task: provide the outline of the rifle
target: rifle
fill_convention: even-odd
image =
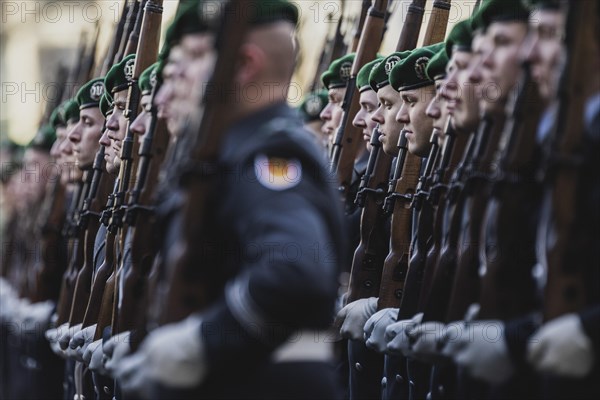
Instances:
[[[430,150],[424,170],[418,180],[409,209],[411,214],[414,210],[419,213],[413,241],[409,250],[410,258],[402,264],[407,268],[403,268],[396,270],[407,276],[400,276],[395,279],[401,281],[405,278],[404,284],[402,292],[397,293],[397,297],[396,301],[401,300],[400,309],[403,314],[412,312],[415,308],[410,302],[414,303],[418,296],[421,285],[423,266],[428,248],[432,236],[428,230],[433,224],[433,205],[426,199],[431,182],[431,177],[435,163],[441,161],[437,158],[440,150],[439,143],[439,136],[438,132],[433,130],[430,140]],[[411,236],[410,224],[412,221],[408,220],[402,225],[409,229],[397,233],[403,234],[402,243],[406,244]]]
[[[78,223],[78,229],[84,232],[83,263],[78,275],[73,300],[70,317],[70,322],[72,326],[83,322],[85,315],[87,305],[91,296],[94,267],[94,248],[95,240],[100,224],[101,199],[106,198],[111,187],[110,177],[103,173],[104,155],[104,146],[97,153],[92,167],[90,188],[87,197],[85,198]]]
[[[589,75],[585,73],[589,55],[597,58],[597,40],[594,29],[597,23],[595,19],[598,14],[597,2],[581,2],[568,2],[568,8],[563,49],[566,53],[566,63],[560,77],[558,97],[559,101],[555,125],[545,149],[545,170],[549,171],[545,177],[544,203],[549,205],[548,213],[542,216],[542,223],[539,231],[546,258],[540,261],[546,266],[547,280],[544,292],[544,318],[548,320],[564,314],[582,309],[589,295],[586,291],[584,275],[587,259],[582,262],[573,262],[568,255],[578,254],[572,250],[584,248],[580,242],[577,246],[572,238],[579,211],[576,206],[576,197],[580,186],[585,184],[581,178],[581,169],[576,162],[580,159],[584,136],[583,116],[590,89],[595,89],[589,82]],[[597,71],[592,71],[591,76],[598,80]],[[598,246],[593,241],[589,246]]]
[[[127,7],[128,13],[124,24],[122,40],[119,44],[118,50],[115,57],[115,62],[122,60],[126,55],[134,53],[131,51],[127,53],[127,46],[129,42],[129,38],[134,28],[134,26],[137,16],[139,13],[140,4],[139,0],[129,0]]]
[[[94,67],[95,63],[96,53],[100,30],[98,22],[96,22],[95,32],[94,36],[94,40],[87,50],[85,55],[83,59],[79,77],[78,76],[78,81],[79,87],[88,81],[93,78]]]
[[[195,174],[185,181],[185,185],[182,226],[177,255],[164,272],[165,279],[164,287],[168,288],[164,298],[157,299],[159,324],[164,324],[179,320],[207,305],[214,290],[212,282],[207,278],[211,271],[199,271],[196,264],[200,250],[197,245],[198,238],[204,237],[208,233],[203,231],[203,224],[209,212],[207,205],[214,184],[212,171],[216,169],[215,162],[218,157],[222,133],[226,131],[231,121],[226,117],[231,103],[233,85],[231,77],[235,75],[236,67],[230,60],[235,59],[247,31],[252,13],[256,9],[254,1],[242,0],[232,0],[226,4],[219,34],[216,41],[219,45],[217,58],[208,87],[219,89],[207,91],[201,105],[202,115],[198,131],[192,125],[183,138],[192,141],[188,158],[194,167]],[[248,7],[243,14],[238,11]]]
[[[130,252],[130,264],[125,265],[126,269],[120,282],[120,294],[122,295],[118,308],[117,332],[136,329],[138,338],[144,334],[146,305],[148,304],[149,288],[147,281],[152,269],[157,247],[152,245],[156,240],[155,236],[156,218],[153,205],[153,198],[158,181],[160,168],[165,158],[167,148],[169,144],[169,136],[164,119],[158,119],[156,106],[152,105],[152,115],[149,130],[145,135],[139,154],[140,159],[137,173],[136,184],[130,195],[130,200],[126,215],[126,219],[131,239]],[[152,99],[156,94],[159,88],[158,84],[153,88]]]
[[[411,205],[421,167],[421,158],[409,153],[404,156],[404,165],[397,165],[393,181],[397,183],[393,189],[390,183],[390,203],[387,207],[388,211],[393,210],[392,219],[391,244],[392,248],[384,264],[382,276],[382,287],[379,294],[379,308],[398,307],[404,300],[405,285],[406,280],[418,282],[422,273],[419,269],[411,268],[409,264],[410,256],[409,256],[412,226],[412,209],[415,205]],[[407,50],[412,48],[404,48],[400,46],[416,44],[422,21],[424,2],[413,2],[409,8],[407,19],[408,24],[404,26],[397,47],[397,51]],[[429,45],[443,40],[446,28],[449,7],[449,3],[435,1],[434,6],[434,12],[438,17],[429,19],[424,45]],[[411,291],[418,292],[419,287],[407,288]],[[401,161],[399,156],[397,164]],[[410,276],[416,274],[414,278]],[[408,200],[409,204],[405,204]]]
[[[480,269],[481,285],[479,319],[492,318],[506,320],[525,314],[535,309],[535,283],[533,279],[532,269],[536,262],[536,249],[537,209],[539,205],[541,191],[539,186],[535,181],[535,165],[536,135],[543,104],[539,96],[536,84],[532,81],[529,64],[524,63],[519,88],[513,101],[507,108],[507,114],[512,113],[512,118],[506,124],[500,143],[492,174],[495,178],[492,184],[492,198],[488,205],[481,235]]]
[[[160,16],[162,12],[162,1],[142,0],[143,7],[139,8],[135,26],[129,39],[125,52],[135,50],[136,54],[132,80],[129,84],[128,94],[126,103],[127,115],[127,134],[123,141],[120,155],[121,163],[112,198],[111,210],[103,214],[104,222],[108,227],[106,238],[105,260],[101,268],[105,271],[112,270],[111,274],[106,281],[99,312],[97,328],[95,334],[95,339],[101,338],[104,328],[108,326],[114,327],[115,321],[114,308],[118,300],[118,293],[116,286],[124,258],[122,256],[126,240],[126,231],[123,227],[125,208],[126,194],[131,182],[131,174],[135,167],[134,153],[137,149],[138,145],[130,128],[131,124],[137,117],[139,110],[140,93],[137,81],[143,70],[150,66],[157,56],[160,30]],[[134,43],[136,35],[140,38],[140,43]]]
[[[351,49],[351,53],[357,51],[359,42],[365,23],[368,11],[371,5],[371,0],[363,0],[361,7],[361,12],[354,30]]]
[[[381,205],[386,192],[385,187],[386,179],[389,175],[391,166],[391,157],[384,152],[379,138],[381,134],[378,128],[374,128],[370,143],[372,147],[366,171],[361,180],[361,184],[356,197],[356,204],[363,209],[361,216],[361,240],[355,252],[352,266],[347,299],[348,303],[361,298],[376,297],[379,290],[381,270],[384,261],[383,256],[388,250],[388,244],[386,226],[387,215],[381,212]],[[375,171],[375,166],[378,160],[380,165],[388,166]]]
[[[351,125],[351,120],[359,110],[359,96],[355,95],[356,91],[356,77],[361,68],[368,62],[374,59],[383,34],[385,13],[387,9],[387,0],[376,0],[370,8],[365,23],[351,71],[350,78],[347,83],[345,97],[342,105],[343,113],[341,124],[336,134],[332,148],[331,171],[336,172],[340,183],[339,189],[343,199],[347,198],[352,179],[354,163],[358,148],[361,143],[360,136],[361,130]]]
[[[78,182],[74,194],[64,227],[62,235],[68,238],[68,244],[67,249],[68,261],[67,268],[62,278],[61,289],[57,306],[57,326],[63,324],[69,320],[70,313],[77,271],[76,267],[77,263],[80,259],[79,242],[79,238],[76,226],[76,215],[80,205],[80,200],[83,196],[83,182]]]
[[[64,272],[66,261],[62,245],[62,228],[65,221],[66,211],[65,207],[66,195],[66,189],[59,179],[55,179],[54,181],[49,183],[49,188],[41,212],[41,216],[38,220],[43,220],[39,234],[39,238],[41,245],[41,257],[37,258],[32,268],[35,278],[31,298],[32,303],[48,300],[55,300],[59,294],[60,288],[60,278]]]
[[[118,54],[120,44],[123,38],[126,20],[129,8],[129,4],[127,0],[124,0],[123,7],[118,24],[117,23],[115,34],[113,39],[107,51],[102,68],[98,75],[101,76],[105,76],[108,72],[112,65],[118,62],[116,58]]]

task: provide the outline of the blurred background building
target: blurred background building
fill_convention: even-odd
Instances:
[[[82,0],[42,1],[24,0],[18,1],[0,0],[1,11],[0,34],[0,77],[1,81],[0,118],[0,139],[9,138],[21,144],[27,143],[37,131],[45,109],[45,105],[57,92],[57,74],[60,64],[68,69],[75,65],[79,54],[78,48],[83,43],[91,44],[97,39],[96,60],[101,60],[108,48],[125,0],[102,0],[90,1]],[[363,0],[294,0],[301,12],[299,39],[301,50],[298,68],[293,80],[289,95],[291,104],[299,103],[313,81],[318,62],[327,38],[334,35],[340,17],[342,21],[341,28],[349,44]],[[393,0],[390,7],[393,11],[380,52],[386,54],[394,50],[410,0]],[[474,0],[453,0],[450,15],[450,26],[469,16],[475,4]],[[167,26],[175,12],[179,0],[164,0],[163,27]],[[423,26],[426,26],[433,1],[428,1]],[[67,86],[66,90],[72,93],[76,88]]]

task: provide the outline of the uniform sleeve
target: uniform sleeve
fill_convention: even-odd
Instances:
[[[600,359],[600,305],[596,305],[589,307],[579,313],[585,333],[590,339],[594,347],[594,351],[596,358],[596,363],[598,363]]]
[[[268,358],[269,354],[283,342],[297,340],[298,332],[304,329],[314,330],[327,328],[331,322],[337,290],[338,261],[341,250],[329,221],[327,210],[335,213],[336,202],[334,198],[326,196],[325,191],[311,178],[309,173],[303,173],[301,180],[291,187],[280,190],[267,187],[258,180],[248,178],[238,183],[229,198],[232,203],[224,205],[224,209],[235,210],[231,218],[235,233],[240,241],[244,254],[238,274],[227,283],[223,298],[204,314],[202,333],[211,367],[218,368],[240,361],[253,362]],[[250,177],[253,172],[249,170],[241,176]],[[241,198],[244,206],[234,207],[235,201],[239,204]]]
[[[530,314],[519,318],[517,318],[506,322],[505,327],[505,337],[511,360],[519,367],[524,367],[527,363],[526,359],[528,342],[530,338],[535,332],[540,325],[541,320],[538,314]]]

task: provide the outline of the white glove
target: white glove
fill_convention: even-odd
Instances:
[[[55,307],[55,303],[49,299],[48,301],[35,303],[29,305],[21,309],[21,315],[22,327],[24,330],[31,331],[38,329],[44,329],[48,328]]]
[[[364,326],[367,321],[377,310],[377,298],[372,297],[357,300],[343,307],[337,315],[335,325],[337,326],[341,326],[340,333],[344,338],[355,340],[363,340],[364,334]]]
[[[387,352],[387,342],[385,339],[386,328],[397,321],[399,308],[386,308],[375,313],[366,323],[364,327],[364,334],[366,346],[378,352],[383,353]]]
[[[504,322],[496,320],[482,320],[469,323],[461,321],[447,325],[445,336],[441,341],[445,344],[442,350],[442,354],[453,358],[458,365],[464,367],[467,372],[474,377],[492,384],[499,384],[507,380],[514,372],[514,367],[510,358],[505,340]]]
[[[110,375],[114,377],[115,372],[122,359],[131,352],[130,339],[131,331],[125,331],[110,338],[103,346],[104,359],[103,359],[104,367]]]
[[[29,299],[22,299],[15,295],[16,296],[8,296],[4,298],[2,303],[0,307],[0,317],[2,321],[14,323],[20,326],[22,322],[22,317],[27,314],[26,310],[30,303]]]
[[[529,341],[527,352],[527,359],[535,369],[541,372],[550,373],[566,377],[579,378],[585,377],[591,370],[594,364],[594,351],[592,342],[583,329],[579,315],[571,313],[552,320],[542,325]]]
[[[102,339],[98,339],[87,346],[87,347],[83,355],[83,361],[88,367],[91,371],[105,375],[108,374],[104,367],[103,360],[103,356]]]
[[[83,361],[83,355],[86,349],[93,341],[95,335],[97,324],[95,324],[82,329],[78,332],[74,334],[69,343],[69,348],[74,351],[75,355],[75,359],[81,362]]]
[[[83,324],[76,324],[78,325],[71,326],[61,335],[58,341],[61,349],[65,351],[66,356],[73,359],[76,355],[74,351],[69,348],[69,343],[73,336],[81,330]]]
[[[64,352],[61,348],[58,342],[60,338],[67,329],[68,331],[68,323],[65,323],[56,328],[48,329],[45,333],[45,338],[49,341],[51,349],[55,354],[63,358],[67,357]]]
[[[406,331],[406,335],[412,344],[412,357],[421,362],[431,363],[448,358],[441,354],[441,346],[444,342],[441,340],[445,337],[446,329],[446,325],[440,322],[430,321],[415,326],[411,329]]]
[[[148,335],[137,352],[130,356],[123,358],[116,371],[117,379],[120,379],[121,386],[125,393],[135,393],[144,394],[144,390],[158,383],[168,387],[183,389],[199,385],[208,373],[201,336],[201,320],[199,316],[191,316],[180,322],[163,326],[155,330]]]
[[[402,354],[408,357],[412,354],[411,346],[412,346],[408,336],[406,335],[406,331],[411,329],[422,321],[423,313],[416,313],[411,319],[401,320],[390,325],[386,328],[385,337],[387,344],[387,352],[390,354],[394,354],[398,355]]]

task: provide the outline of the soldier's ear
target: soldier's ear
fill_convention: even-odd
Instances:
[[[238,61],[237,59],[238,65],[236,76],[236,83],[243,87],[247,86],[251,84],[256,84],[261,82],[267,67],[267,61],[265,51],[254,43],[245,43],[240,47]]]

